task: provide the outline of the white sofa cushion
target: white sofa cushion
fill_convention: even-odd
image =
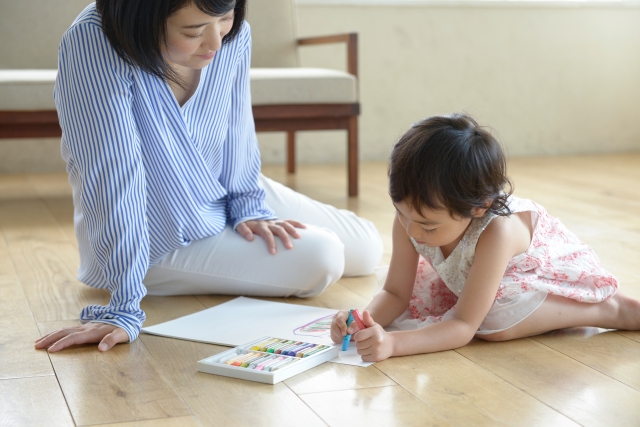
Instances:
[[[347,103],[357,102],[357,81],[353,75],[339,71],[326,69],[308,68],[251,68],[250,74],[252,105],[285,104]]]
[[[53,96],[53,91],[57,70],[0,70],[0,110],[54,110],[55,106]]]
[[[356,78],[348,73],[334,70],[309,68],[252,68],[250,72],[252,105],[287,104],[344,103],[350,103],[357,102]],[[0,70],[0,110],[54,110],[53,91],[57,70]]]

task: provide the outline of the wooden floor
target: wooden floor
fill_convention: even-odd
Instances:
[[[395,358],[364,368],[327,363],[274,386],[197,373],[194,362],[226,348],[145,335],[135,342],[101,354],[92,345],[50,355],[32,348],[38,336],[61,326],[77,324],[78,313],[86,304],[108,302],[108,294],[82,285],[74,278],[79,262],[72,221],[72,202],[66,175],[0,175],[0,426],[84,426],[89,425],[130,426],[348,426],[640,426],[640,333],[607,331],[585,328],[559,331],[538,337],[502,343],[473,342],[461,349],[434,354]],[[536,199],[594,248],[607,268],[619,277],[623,291],[640,299],[640,154],[602,156],[514,159],[509,164],[517,195]],[[386,250],[383,263],[389,263],[392,210],[386,191],[386,165],[362,164],[360,199],[347,200],[344,166],[300,166],[297,176],[289,178],[281,167],[265,167],[265,174],[319,200],[353,210],[376,223],[384,239]],[[340,308],[365,307],[378,285],[373,277],[342,279],[319,297],[305,300],[290,299],[286,302]],[[142,304],[151,325],[211,307],[230,297],[146,297]]]

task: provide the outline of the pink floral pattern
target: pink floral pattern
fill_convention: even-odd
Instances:
[[[420,257],[413,293],[409,305],[410,317],[424,322],[429,319],[433,322],[441,320],[443,315],[454,307],[458,297],[450,290],[428,262],[422,257]]]
[[[552,294],[574,299],[581,302],[594,303],[600,302],[615,294],[618,288],[618,281],[602,267],[595,253],[556,218],[549,215],[544,208],[532,201],[511,196],[510,205],[513,212],[531,211],[534,230],[530,246],[526,252],[513,258],[508,265],[491,309],[478,333],[490,333],[505,329],[517,323],[533,312],[543,302],[545,294]],[[408,312],[410,318],[425,324],[437,322],[452,311],[463,288],[475,254],[475,248],[481,234],[495,215],[488,213],[481,218],[473,220],[462,240],[446,260],[438,247],[432,248],[412,242],[421,256]]]

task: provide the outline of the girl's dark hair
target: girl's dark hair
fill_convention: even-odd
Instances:
[[[174,82],[182,86],[183,82],[164,59],[161,52],[161,45],[166,42],[166,24],[168,17],[175,13],[180,9],[193,3],[203,12],[212,16],[221,16],[234,9],[234,20],[231,30],[223,39],[223,43],[229,42],[237,36],[244,20],[246,8],[246,0],[96,0],[96,7],[101,16],[102,30],[114,48],[116,52],[124,61],[160,78]]]
[[[506,175],[506,160],[500,145],[490,132],[479,126],[475,120],[467,115],[458,113],[447,116],[436,116],[427,118],[415,124],[401,137],[392,150],[389,163],[389,193],[394,203],[405,202],[419,213],[425,207],[435,210],[448,209],[450,214],[460,217],[472,217],[472,208],[486,208],[495,215],[507,216],[512,213],[506,203],[513,190],[511,183]]]

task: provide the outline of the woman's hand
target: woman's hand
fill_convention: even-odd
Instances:
[[[42,337],[36,341],[35,348],[37,349],[48,348],[48,352],[56,352],[73,345],[92,343],[100,343],[97,348],[101,351],[106,351],[110,349],[118,343],[129,342],[129,337],[125,330],[119,327],[110,324],[94,322],[90,322],[76,327],[69,327],[54,331]]]
[[[363,314],[363,319],[366,329],[358,331],[353,338],[356,343],[357,352],[362,356],[362,360],[366,362],[375,362],[385,360],[393,355],[394,347],[394,339],[393,334],[387,332],[378,324],[373,320],[369,312],[365,310]]]
[[[305,225],[297,221],[291,220],[250,220],[237,225],[236,231],[249,241],[253,241],[256,234],[262,237],[267,243],[268,249],[271,254],[276,254],[275,236],[277,235],[282,241],[284,245],[287,249],[294,248],[289,235],[296,239],[301,238],[295,228],[306,229]]]

